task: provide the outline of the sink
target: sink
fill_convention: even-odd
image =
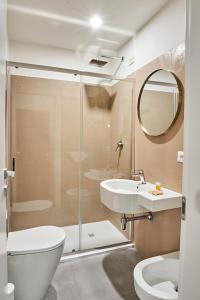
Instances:
[[[101,202],[111,210],[120,213],[125,213],[129,214],[145,212],[146,210],[145,208],[140,206],[141,196],[142,198],[141,193],[137,191],[137,187],[139,182],[137,181],[122,179],[111,179],[109,180],[101,181],[100,186]],[[141,185],[139,186],[139,190],[151,190],[154,186],[148,183],[147,184]]]
[[[152,195],[149,191],[155,190],[155,185],[151,183],[142,184],[138,181],[129,180],[125,179],[111,179],[100,182],[100,189],[101,201],[106,207],[115,212],[125,214],[132,214],[143,213],[148,211],[153,212],[177,208],[181,207],[182,196],[181,194],[165,188],[162,189],[163,194],[158,196]]]

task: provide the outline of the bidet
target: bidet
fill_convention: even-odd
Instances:
[[[173,253],[161,256],[151,257],[153,258],[146,259],[137,264],[134,270],[134,281],[135,289],[136,293],[141,300],[178,300],[178,287],[179,259],[179,255],[178,251]]]

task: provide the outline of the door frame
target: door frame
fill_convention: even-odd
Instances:
[[[4,186],[5,184],[4,173],[3,169],[5,168],[6,164],[6,152],[5,129],[5,117],[6,95],[6,58],[7,36],[7,30],[6,32],[7,25],[6,12],[7,6],[6,8],[7,0],[0,0],[0,299],[4,300],[7,298],[8,292],[7,262],[7,243],[6,220],[6,214],[7,216],[6,207],[6,198]]]
[[[200,101],[199,97],[200,93],[199,75],[200,65],[200,60],[199,56],[200,50],[200,37],[199,33],[200,21],[200,17],[199,13],[200,9],[200,0],[187,0],[186,17],[186,93],[184,125],[184,157],[183,180],[183,194],[186,198],[186,209],[185,220],[182,220],[181,241],[180,266],[179,299],[182,300],[195,300],[200,299],[199,272],[200,268],[200,240],[199,236],[200,224],[200,176],[199,172],[200,168],[200,141],[199,137],[200,127],[199,115],[200,109]]]

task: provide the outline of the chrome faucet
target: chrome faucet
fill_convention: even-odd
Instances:
[[[146,182],[144,172],[142,169],[138,169],[138,170],[131,171],[133,172],[131,174],[132,178],[138,176],[140,179],[141,183],[139,184],[146,184]]]

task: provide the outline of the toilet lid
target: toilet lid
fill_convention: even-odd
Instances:
[[[64,242],[65,238],[65,234],[64,230],[58,227],[54,226],[40,226],[42,227],[37,227],[18,231],[10,232],[8,236],[7,250],[8,254],[12,255],[21,254],[45,252],[46,251],[51,250],[58,247],[59,246]]]

